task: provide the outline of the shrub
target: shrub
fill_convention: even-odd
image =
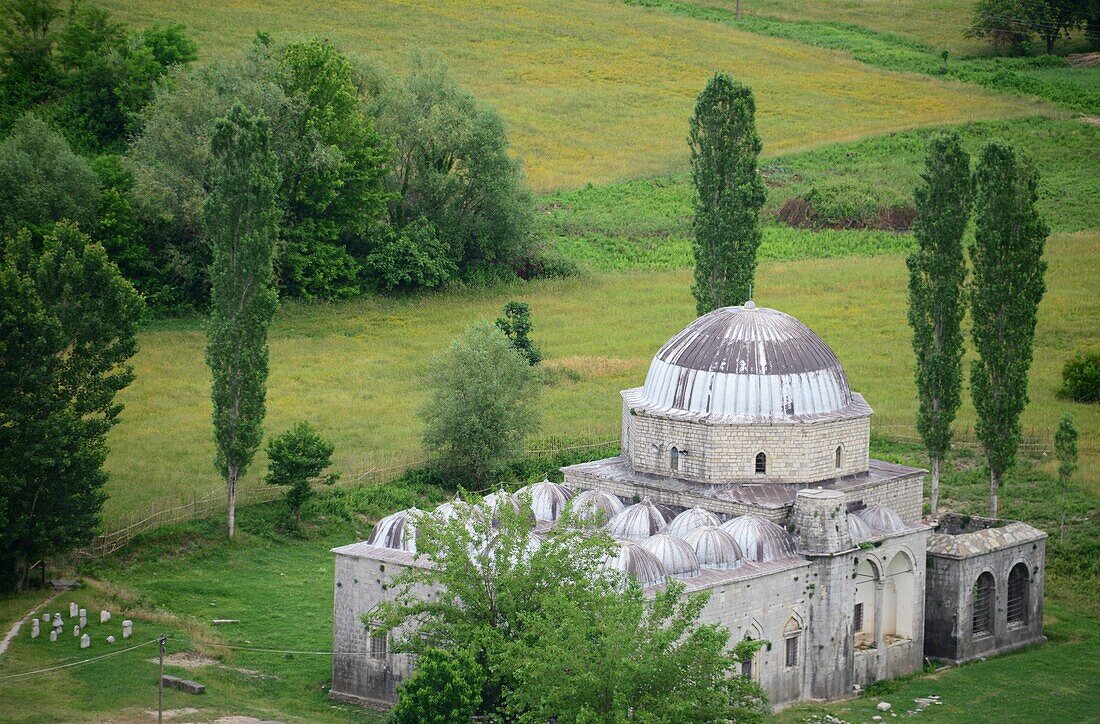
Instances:
[[[1067,361],[1062,370],[1062,376],[1063,382],[1058,394],[1077,402],[1088,403],[1100,402],[1100,347],[1094,347],[1089,349],[1079,351]]]
[[[502,317],[498,318],[495,324],[505,335],[512,345],[529,364],[533,366],[538,364],[542,359],[542,355],[535,344],[530,338],[530,333],[533,327],[529,305],[525,302],[509,301],[502,310]]]
[[[418,218],[402,228],[387,225],[380,231],[376,244],[363,263],[364,272],[379,291],[388,292],[437,287],[445,283],[457,273],[457,267],[451,257],[447,243],[441,239],[434,225],[425,218]]]
[[[268,441],[269,472],[265,479],[268,484],[289,486],[286,492],[286,500],[295,518],[295,528],[300,527],[302,506],[314,495],[311,483],[318,480],[329,485],[336,480],[336,474],[320,477],[323,470],[330,465],[334,447],[331,442],[324,439],[308,422],[302,421],[286,432]]]
[[[468,480],[482,485],[502,471],[505,465],[521,455],[525,438],[536,429],[538,423],[537,376],[528,363],[496,327],[486,322],[472,327],[431,362],[427,383],[429,393],[424,412],[425,423],[424,442],[427,449],[439,455],[438,467],[459,481]]]

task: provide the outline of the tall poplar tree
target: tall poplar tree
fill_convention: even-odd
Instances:
[[[228,500],[228,536],[234,537],[237,483],[251,462],[262,439],[268,369],[267,329],[276,309],[277,295],[273,282],[273,263],[279,220],[276,194],[281,182],[267,118],[250,114],[239,102],[216,125],[211,141],[214,175],[211,191],[205,205],[206,227],[212,251],[211,280],[211,310],[206,358],[212,374],[213,418],[217,451],[215,464],[226,481]]]
[[[750,298],[756,266],[756,255],[761,239],[759,216],[765,197],[764,183],[757,172],[757,161],[762,145],[755,126],[755,104],[752,89],[719,72],[712,78],[697,99],[694,115],[690,121],[689,143],[691,148],[692,177],[697,191],[694,208],[694,233],[695,283],[692,288],[699,316],[719,307],[741,304]]]
[[[913,344],[916,360],[915,376],[919,402],[916,424],[929,455],[931,464],[931,515],[938,514],[940,467],[950,450],[953,423],[961,400],[963,338],[960,324],[965,313],[963,293],[966,270],[963,248],[963,237],[970,214],[972,188],[969,157],[957,133],[935,135],[930,143],[921,182],[915,189],[916,219],[913,232],[918,246],[907,259],[909,274],[909,323],[913,330]]]
[[[1014,462],[1020,438],[1019,417],[1027,403],[1027,376],[1032,361],[1037,309],[1045,290],[1043,251],[1049,230],[1035,207],[1038,177],[1033,165],[1010,145],[996,141],[983,145],[975,174],[975,237],[969,249],[973,272],[971,293],[972,339],[978,356],[971,368],[971,392],[978,418],[976,433],[984,446],[990,470],[990,508],[992,517],[998,514],[998,496],[1003,474]]]

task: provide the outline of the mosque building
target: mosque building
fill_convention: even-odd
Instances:
[[[711,593],[700,620],[720,623],[735,637],[765,641],[753,660],[743,662],[741,674],[757,679],[775,706],[850,697],[866,684],[919,671],[926,658],[960,662],[1042,641],[1045,533],[1020,522],[947,515],[932,523],[922,517],[925,470],[869,459],[871,407],[851,386],[831,347],[796,318],[751,302],[706,313],[670,339],[654,356],[644,386],[623,391],[620,455],[563,468],[564,483],[541,482],[523,490],[542,531],[571,506],[603,514],[608,532],[620,545],[614,564],[650,590],[674,579],[684,582],[686,593]],[[388,638],[362,619],[395,592],[389,585],[404,568],[429,564],[416,556],[416,510],[398,512],[382,520],[367,541],[335,548],[334,650],[354,654],[334,658],[332,697],[381,707],[394,702],[398,686],[416,667],[412,656],[391,652]],[[504,493],[485,499],[489,506],[503,503]]]

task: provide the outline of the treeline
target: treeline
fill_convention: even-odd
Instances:
[[[260,32],[240,59],[196,65],[197,46],[180,25],[127,31],[100,8],[78,1],[64,11],[56,0],[15,0],[6,6],[0,43],[0,135],[0,234],[39,245],[56,222],[71,221],[102,246],[155,312],[165,314],[207,307],[211,254],[203,212],[211,181],[210,141],[215,124],[235,102],[269,119],[278,163],[280,230],[275,276],[281,296],[303,299],[343,299],[367,292],[391,292],[570,272],[567,263],[547,257],[534,230],[534,202],[519,165],[509,154],[503,122],[495,111],[458,86],[440,59],[416,56],[407,75],[398,76],[379,65],[357,62],[321,40],[281,43]]]

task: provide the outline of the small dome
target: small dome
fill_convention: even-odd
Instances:
[[[734,538],[727,532],[719,527],[713,526],[707,526],[694,529],[684,540],[694,551],[700,567],[725,570],[740,565],[743,555],[740,547]]]
[[[493,527],[499,527],[499,512],[504,506],[508,506],[517,513],[522,513],[526,510],[518,498],[514,495],[503,490],[498,490],[497,492],[486,495],[483,499],[483,506],[490,511],[492,518],[492,523]]]
[[[629,506],[609,521],[608,526],[608,532],[614,537],[627,540],[641,541],[661,531],[666,526],[666,518],[663,512],[647,497],[639,503]]]
[[[642,391],[643,405],[656,411],[685,412],[717,419],[779,419],[842,412],[855,402],[845,373],[834,353],[823,340],[799,320],[773,309],[746,305],[720,308],[698,318],[669,340],[654,356]]]
[[[665,532],[683,538],[698,528],[712,526],[718,526],[720,522],[716,515],[700,507],[693,507],[677,515],[669,524]]]
[[[527,536],[527,541],[522,550],[513,552],[509,559],[511,563],[515,564],[517,559],[526,560],[542,546],[542,540],[533,532],[529,532]],[[491,561],[495,561],[499,550],[499,545],[500,533],[495,533],[486,545],[481,549],[481,553]]]
[[[583,517],[591,516],[597,514],[602,514],[603,519],[598,522],[602,524],[624,511],[625,507],[618,497],[602,491],[594,490],[583,490],[570,500],[571,509]]]
[[[417,528],[416,519],[423,512],[414,507],[406,510],[399,511],[381,519],[375,527],[367,541],[368,545],[416,553]]]
[[[795,547],[792,538],[783,528],[776,524],[759,517],[751,515],[743,515],[725,522],[720,527],[732,536],[739,546],[745,559],[756,562],[763,562],[794,555]]]
[[[886,533],[900,532],[905,530],[905,524],[897,513],[888,507],[880,505],[873,505],[860,510],[856,514],[874,530]]]
[[[517,490],[516,494],[525,493],[531,496],[531,508],[536,520],[542,522],[556,522],[574,494],[572,490],[563,485],[545,480]]]
[[[663,565],[655,555],[644,548],[641,544],[628,543],[621,546],[618,555],[611,556],[608,562],[610,566],[623,572],[634,578],[638,584],[644,587],[663,583],[667,577],[667,573]]]
[[[646,539],[641,545],[647,550],[655,555],[664,567],[668,575],[684,578],[696,577],[699,573],[700,566],[693,548],[681,538],[665,533],[659,533]]]
[[[857,543],[867,541],[875,536],[870,526],[862,518],[855,514],[848,514],[847,519],[852,540]]]

